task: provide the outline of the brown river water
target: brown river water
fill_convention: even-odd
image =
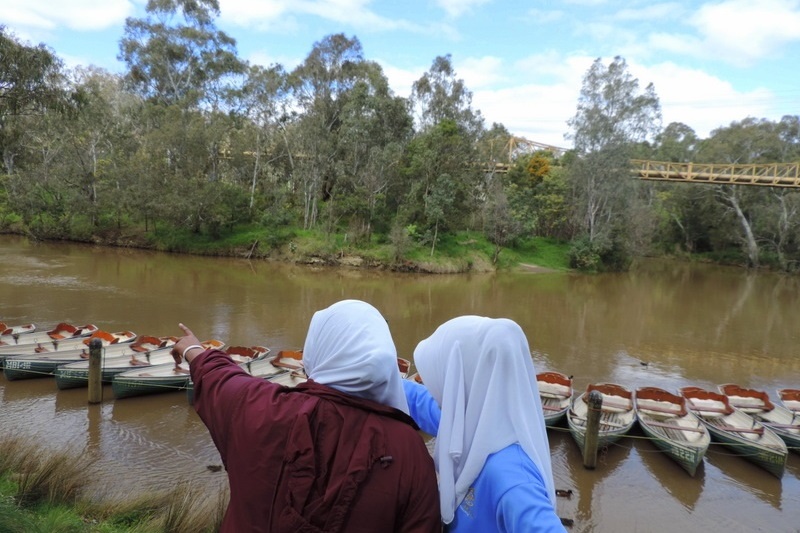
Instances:
[[[35,243],[19,237],[0,236],[0,321],[12,324],[34,322],[43,330],[59,322],[92,323],[109,332],[130,330],[141,335],[179,335],[178,322],[185,322],[202,339],[219,339],[230,345],[265,345],[274,350],[301,347],[313,312],[345,297],[366,300],[376,306],[387,318],[401,356],[411,359],[415,344],[448,318],[465,314],[512,318],[527,332],[536,370],[556,370],[573,375],[576,391],[593,382],[612,381],[633,388],[650,384],[673,390],[689,384],[714,389],[718,384],[731,382],[768,391],[774,399],[777,387],[800,387],[800,278],[768,273],[751,273],[737,268],[648,260],[624,274],[514,273],[433,276],[307,267],[223,258],[209,258],[69,244]],[[719,445],[713,445],[693,479],[637,432],[601,453],[595,470],[585,470],[579,450],[566,429],[549,431],[556,488],[573,490],[571,498],[558,498],[558,515],[575,520],[570,532],[628,532],[796,532],[800,531],[800,454],[791,452],[783,479],[776,478]],[[31,436],[56,449],[73,448],[96,458],[102,471],[97,490],[121,494],[167,488],[184,479],[218,491],[226,482],[225,473],[207,468],[220,463],[219,455],[183,391],[116,400],[107,386],[102,404],[88,406],[86,389],[58,390],[51,378],[9,382],[0,376],[0,427],[3,435]]]

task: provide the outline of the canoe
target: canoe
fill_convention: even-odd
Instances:
[[[130,349],[124,353],[115,352],[116,348],[109,347],[104,350],[101,365],[101,381],[110,384],[115,374],[143,366],[172,362],[173,358],[171,354],[172,346],[178,341],[177,337],[172,336],[162,337],[140,336],[130,345]],[[61,365],[56,368],[54,374],[57,387],[61,390],[73,388],[87,387],[89,378],[89,362],[87,358],[83,360]]]
[[[698,466],[702,461],[710,444],[710,435],[708,430],[695,414],[687,409],[685,398],[657,387],[639,387],[634,394],[634,407],[639,424],[644,434],[652,440],[656,447],[664,452],[693,477]]]
[[[41,344],[46,346],[52,344],[56,345],[56,350],[58,343],[69,339],[85,337],[99,330],[97,326],[92,324],[88,324],[81,326],[77,326],[64,322],[57,324],[54,328],[47,331],[33,331],[29,333],[18,335],[4,335],[0,337],[0,352],[5,353],[14,353],[14,347]]]
[[[766,470],[780,479],[783,475],[788,453],[786,444],[777,434],[749,415],[733,407],[725,395],[695,387],[682,387],[679,392],[687,401],[687,407],[694,412],[707,427],[713,440],[725,444],[727,448]]]
[[[6,340],[3,338],[9,336],[13,340],[17,336],[35,332],[38,327],[34,324],[10,325],[0,321],[0,341]]]
[[[588,384],[586,391],[573,399],[570,408],[567,413],[567,420],[571,435],[583,453],[584,448],[588,409],[588,397],[590,392],[597,391],[602,395],[603,400],[602,404],[598,437],[598,448],[610,445],[618,440],[632,429],[636,422],[636,417],[633,402],[633,395],[630,390],[620,385],[611,383]]]
[[[111,333],[102,331],[98,331],[82,341],[81,347],[70,349],[62,349],[55,351],[45,351],[32,355],[6,356],[3,372],[6,379],[10,381],[16,380],[49,377],[53,375],[56,369],[60,365],[83,360],[89,358],[89,343],[96,339],[100,340],[103,351],[122,354],[131,352],[130,344],[136,339],[137,335],[130,331],[126,331]]]
[[[718,387],[719,391],[727,397],[732,406],[750,415],[776,433],[786,444],[789,449],[800,453],[800,412],[793,413],[790,409],[782,405],[773,403],[765,391],[741,387],[736,384],[725,384]]]
[[[551,371],[547,371],[536,374],[536,377],[546,426],[556,426],[560,425],[565,417],[570,405],[573,392],[572,381],[572,377],[559,372]]]

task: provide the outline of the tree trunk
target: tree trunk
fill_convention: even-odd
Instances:
[[[745,241],[748,258],[751,266],[757,267],[759,263],[759,253],[758,246],[756,241],[750,224],[743,212],[739,204],[735,189],[726,197],[733,208],[742,227],[745,235]]]

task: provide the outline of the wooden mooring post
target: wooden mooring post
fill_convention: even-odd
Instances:
[[[88,387],[88,404],[94,404],[102,402],[102,370],[101,366],[102,354],[102,341],[97,338],[90,340],[89,347],[89,364]]]
[[[588,394],[588,406],[586,427],[583,459],[585,468],[593,470],[596,466],[599,435],[599,430],[603,398],[600,392],[593,390]]]

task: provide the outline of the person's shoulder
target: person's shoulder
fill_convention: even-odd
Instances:
[[[481,474],[487,482],[498,488],[503,492],[521,484],[531,483],[542,484],[543,482],[541,474],[536,466],[524,451],[520,445],[516,443],[488,456]]]

